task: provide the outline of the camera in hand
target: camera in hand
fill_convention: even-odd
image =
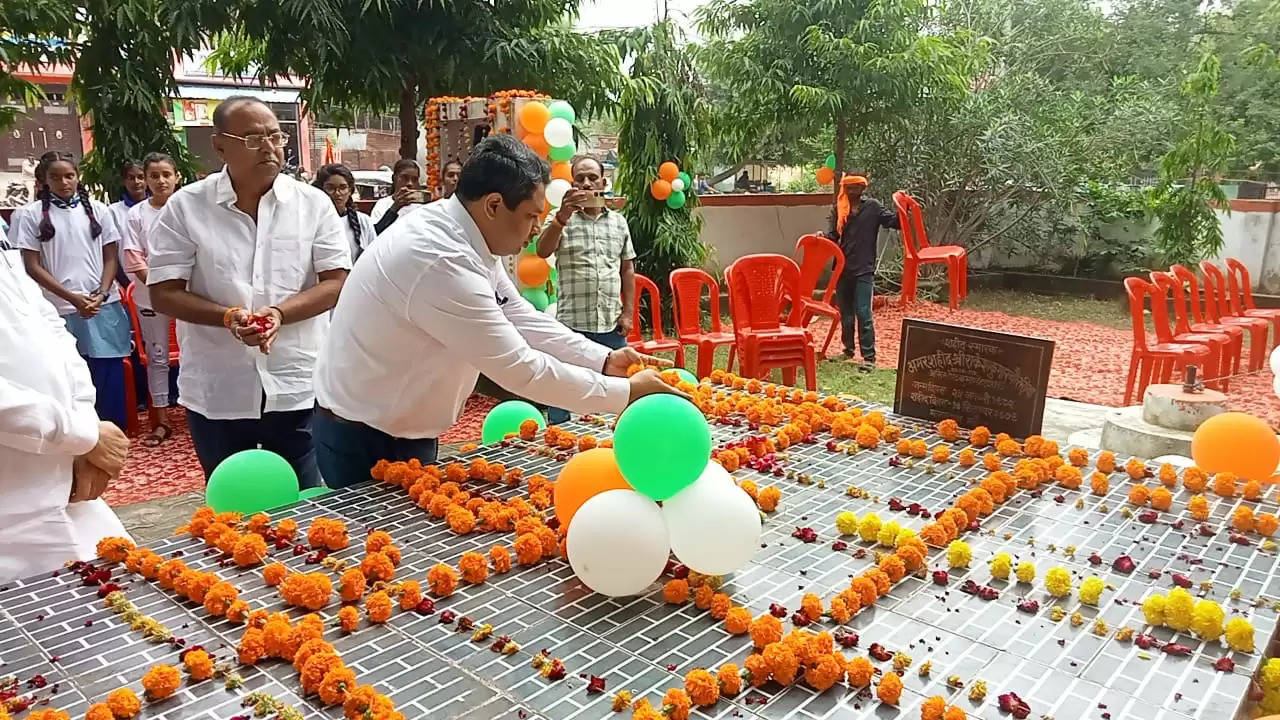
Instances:
[[[596,190],[592,190],[588,196],[582,199],[580,205],[584,208],[601,208],[605,207],[605,195],[604,191]]]

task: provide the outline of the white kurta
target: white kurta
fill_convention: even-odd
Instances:
[[[0,347],[19,348],[23,351],[0,353],[0,582],[53,570],[69,561],[92,559],[97,541],[109,535],[127,536],[122,525],[103,500],[70,504],[73,457],[89,452],[98,442],[98,418],[94,409],[95,393],[85,361],[76,352],[75,339],[65,330],[65,324],[25,272],[17,251],[6,251],[0,258]]]

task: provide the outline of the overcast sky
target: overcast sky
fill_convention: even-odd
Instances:
[[[582,29],[592,29],[641,26],[651,24],[656,18],[664,0],[582,0],[578,27]],[[707,0],[665,0],[671,17],[680,21],[688,29],[692,29],[693,21],[693,11],[699,6],[705,4]]]

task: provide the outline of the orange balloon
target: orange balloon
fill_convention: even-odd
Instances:
[[[654,198],[659,201],[665,200],[672,194],[672,188],[670,182],[664,179],[657,179],[651,185],[651,193]]]
[[[566,161],[551,162],[551,169],[550,174],[553,179],[557,178],[572,182],[572,173],[570,163]]]
[[[523,138],[524,142],[541,157],[546,158],[548,155],[550,147],[541,133],[535,133],[531,132]]]
[[[1265,422],[1248,414],[1236,412],[1228,412],[1213,416],[1200,425],[1193,436],[1191,447],[1192,458],[1198,467],[1209,473],[1230,472],[1245,480],[1267,481],[1275,472],[1280,461],[1280,440]]]
[[[517,266],[517,276],[521,284],[527,287],[539,287],[545,284],[549,278],[550,272],[550,266],[544,258],[536,255],[522,255],[518,261]]]
[[[821,184],[830,184],[834,179],[834,173],[830,168],[823,166],[816,171],[816,179]]]
[[[529,134],[527,130],[523,129],[525,128],[517,122],[514,127],[514,134],[516,138],[523,141],[525,137]]]
[[[532,101],[523,105],[519,111],[518,116],[519,123],[530,133],[540,135],[551,116],[549,108],[544,103],[537,101]]]
[[[679,175],[679,167],[673,162],[668,161],[660,164],[658,173],[660,178],[669,182],[676,179]]]
[[[613,448],[594,448],[576,454],[565,464],[554,485],[554,509],[562,529],[567,529],[575,512],[590,498],[605,491],[619,489],[631,489],[618,468]]]

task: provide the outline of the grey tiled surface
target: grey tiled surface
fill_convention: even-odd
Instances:
[[[974,558],[968,570],[951,570],[947,587],[911,576],[848,624],[862,639],[850,656],[876,643],[913,657],[899,708],[884,707],[867,692],[842,686],[820,695],[803,686],[783,688],[770,684],[694,714],[701,718],[914,718],[926,696],[942,694],[977,718],[1008,718],[996,708],[996,695],[1013,690],[1030,703],[1035,718],[1229,718],[1237,712],[1261,656],[1234,654],[1235,673],[1217,673],[1212,666],[1226,648],[1164,629],[1146,629],[1137,604],[1150,593],[1168,591],[1172,571],[1212,585],[1211,597],[1255,624],[1262,649],[1278,623],[1269,601],[1280,599],[1276,554],[1228,543],[1227,520],[1239,500],[1211,499],[1213,537],[1200,537],[1185,508],[1188,493],[1176,492],[1174,507],[1151,525],[1121,511],[1130,480],[1116,473],[1106,500],[1088,495],[1087,472],[1084,490],[1047,489],[1039,498],[1022,491],[968,535]],[[557,560],[462,587],[430,616],[396,612],[389,623],[344,636],[334,626],[337,603],[322,611],[329,638],[361,680],[389,694],[406,717],[472,720],[499,718],[605,719],[613,692],[625,688],[656,701],[691,668],[743,662],[751,642],[728,634],[702,610],[664,605],[657,584],[646,596],[614,600],[592,594],[576,581],[567,563]],[[837,536],[833,519],[845,509],[919,530],[927,521],[887,509],[890,496],[942,511],[986,472],[923,461],[891,466],[891,448],[848,454],[827,451],[823,434],[817,444],[792,447],[782,465],[815,478],[811,486],[739,469],[737,477],[783,488],[782,505],[767,519],[760,549],[751,564],[726,579],[725,592],[757,614],[777,602],[794,611],[807,591],[828,599],[874,563],[875,544]],[[178,647],[148,642],[122,624],[73,573],[13,582],[0,590],[0,675],[44,676],[48,684],[38,694],[75,716],[117,686],[140,688],[140,677],[154,662],[178,663]],[[455,564],[463,553],[511,543],[511,535],[475,534],[459,538],[398,490],[371,483],[273,513],[273,520],[292,515],[303,528],[317,516],[341,517],[350,529],[351,547],[332,556],[359,562],[366,531],[388,529],[405,556],[396,577],[421,579],[435,562]],[[242,670],[247,688],[230,693],[214,680],[183,688],[175,698],[145,708],[147,718],[227,718],[237,714],[243,693],[263,689],[318,719],[342,715],[297,698],[297,676],[286,663],[267,661]],[[231,659],[241,629],[117,568],[114,578],[143,613],[158,618],[184,640]],[[1036,585],[991,579],[986,563],[999,551],[1036,563],[1039,579],[1055,564],[1072,571],[1074,585],[1093,575],[1110,584],[1098,609],[1082,606],[1074,596],[1056,602]],[[284,609],[274,590],[262,583],[259,570],[220,566],[218,557],[188,538],[170,538],[150,547],[233,582],[252,606]],[[503,657],[439,620],[444,609],[496,627],[521,645],[519,653]],[[1113,632],[1123,625],[1192,647],[1191,656],[1175,657],[1090,633],[1099,616]],[[518,445],[482,448],[475,455],[554,478],[562,462]],[[570,674],[561,682],[548,682],[530,667],[532,656],[544,648],[563,660]],[[947,684],[950,675],[988,683],[987,699],[978,704]],[[958,591],[966,578],[1001,591],[998,600],[985,601]],[[320,570],[286,549],[270,558],[302,572]],[[1054,603],[1085,616],[1081,627],[1049,618]],[[1129,576],[1110,571],[1110,562],[1123,553],[1134,557],[1139,569]],[[715,425],[716,445],[742,437],[749,429]],[[601,423],[574,423],[570,429],[607,437],[609,428]],[[796,527],[813,527],[820,539],[808,544],[791,537]],[[896,417],[908,437],[929,437],[929,430]],[[505,499],[522,491],[486,484],[477,489]],[[606,693],[587,694],[587,677],[606,677]],[[1039,613],[1020,612],[1015,605],[1024,597],[1040,601]],[[1258,511],[1277,512],[1273,497],[1250,505]],[[852,484],[873,497],[854,499],[844,492]],[[933,552],[929,569],[945,568],[944,554]],[[1105,561],[1096,567],[1087,561],[1094,551]],[[838,538],[849,544],[842,552],[831,547]],[[927,659],[932,673],[917,674]]]

